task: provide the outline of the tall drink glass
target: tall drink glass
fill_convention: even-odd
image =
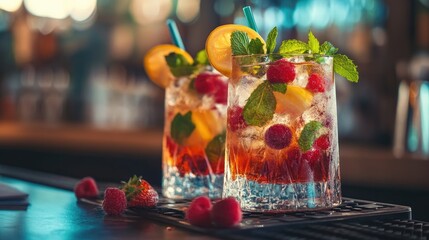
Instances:
[[[221,197],[223,183],[224,163],[224,152],[226,115],[227,79],[207,68],[203,68],[191,75],[177,78],[167,86],[165,98],[165,123],[163,141],[163,193],[165,197],[176,199],[191,199],[200,195],[206,195],[212,198],[217,198]]]
[[[337,132],[337,120],[336,100],[332,57],[324,56],[303,55],[283,56],[278,54],[233,56],[232,78],[229,82],[225,175],[223,197],[233,196],[239,200],[244,211],[290,211],[326,208],[339,205],[341,201],[339,158]],[[278,79],[287,79],[288,83],[279,84]]]

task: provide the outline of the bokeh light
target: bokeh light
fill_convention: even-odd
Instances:
[[[130,11],[133,17],[136,22],[142,25],[149,25],[158,22],[165,21],[171,12],[172,8],[172,1],[168,0],[160,0],[156,1],[150,0],[132,0],[130,6]]]
[[[178,0],[176,13],[179,20],[185,23],[191,22],[192,21],[199,15],[200,9],[200,0]]]
[[[19,9],[22,4],[23,0],[0,0],[0,9],[4,10],[8,12],[14,12]]]

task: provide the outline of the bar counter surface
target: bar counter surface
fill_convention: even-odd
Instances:
[[[77,201],[73,191],[49,186],[0,175],[0,183],[9,185],[29,194],[28,200],[30,204],[26,210],[0,210],[0,239],[5,240],[36,239],[196,239],[209,240],[214,238],[164,225],[139,217],[124,216],[114,217],[105,215],[102,209],[98,206],[82,203]],[[51,179],[53,184],[58,184],[58,181],[66,181],[55,179]]]

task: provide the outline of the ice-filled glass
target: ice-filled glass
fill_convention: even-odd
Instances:
[[[163,142],[163,193],[165,197],[176,199],[191,199],[197,196],[206,195],[212,198],[220,198],[222,193],[224,166],[226,115],[227,83],[226,78],[207,69],[203,69],[189,76],[177,78],[167,86],[165,98],[165,122]]]
[[[244,211],[284,211],[311,210],[335,206],[341,204],[341,198],[337,125],[336,99],[333,66],[333,57],[316,55],[302,55],[284,56],[277,54],[233,56],[232,77],[229,82],[228,97],[226,147],[225,177],[223,197],[233,196],[239,200]]]

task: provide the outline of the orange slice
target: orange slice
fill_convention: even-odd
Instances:
[[[275,110],[277,114],[288,114],[292,121],[293,120],[303,114],[303,112],[311,106],[313,98],[313,94],[307,90],[301,87],[288,85],[286,93],[284,94],[278,92],[274,92],[275,97],[277,102]]]
[[[265,46],[265,41],[257,32],[250,28],[242,25],[228,24],[227,25],[223,25],[216,28],[210,33],[206,41],[206,49],[209,61],[214,68],[227,77],[231,77],[232,65],[232,57],[231,43],[230,39],[232,32],[237,31],[242,31],[248,34],[250,39],[259,38]]]
[[[198,146],[204,145],[211,140],[217,135],[221,133],[223,129],[222,120],[220,116],[219,116],[217,112],[209,109],[202,110],[194,110],[192,113],[192,122],[195,124],[195,128],[189,138],[185,140],[185,146]]]
[[[144,67],[146,72],[151,80],[156,84],[163,88],[166,88],[174,78],[169,68],[165,59],[165,56],[173,52],[179,54],[183,55],[188,62],[192,64],[193,60],[192,58],[185,50],[181,49],[174,45],[168,44],[161,44],[163,45],[158,45],[150,49],[145,56],[143,62]]]

